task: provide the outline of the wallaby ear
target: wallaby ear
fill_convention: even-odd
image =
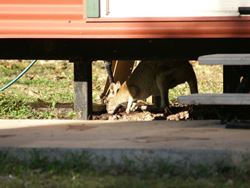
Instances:
[[[111,83],[109,87],[110,94],[111,93],[117,92],[116,91],[116,84],[115,83]]]
[[[121,86],[121,85],[120,81],[117,81],[116,83],[116,87],[118,90]]]
[[[111,97],[115,96],[119,88],[119,86],[118,88],[116,83],[111,83],[109,87],[109,96]]]
[[[110,90],[114,90],[116,86],[116,84],[115,83],[111,83],[109,87]]]
[[[112,90],[113,95],[116,95],[121,86],[120,82],[118,81],[115,83],[114,84]]]

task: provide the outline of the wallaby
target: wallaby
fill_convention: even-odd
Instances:
[[[108,114],[113,114],[118,107],[126,102],[127,104],[126,112],[129,113],[132,105],[133,101],[141,99],[145,99],[152,95],[156,96],[160,96],[161,100],[161,108],[163,109],[169,105],[168,94],[168,90],[178,85],[187,81],[189,85],[191,93],[198,93],[197,81],[192,65],[188,61],[174,60],[147,60],[141,62],[134,70],[126,82],[125,82],[120,86],[119,82],[116,84],[114,83],[110,85],[110,96],[107,97],[107,102],[106,107]]]

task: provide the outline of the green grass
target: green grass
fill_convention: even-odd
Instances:
[[[92,160],[90,159],[91,155],[84,153],[66,156],[64,159],[58,160],[50,160],[36,152],[32,152],[29,160],[21,160],[11,156],[4,152],[0,152],[0,178],[1,182],[0,187],[69,187],[110,188],[114,187],[129,188],[145,188],[188,187],[192,188],[207,187],[249,187],[250,183],[249,177],[250,171],[249,160],[241,166],[233,166],[223,165],[223,163],[211,166],[197,165],[189,165],[183,166],[171,164],[167,161],[161,160],[150,164],[146,164],[138,166],[127,159],[123,161],[123,165],[113,164],[105,165],[105,162],[100,161],[94,164]]]
[[[7,119],[18,119],[22,118],[37,119],[66,118],[74,118],[74,115],[72,105],[66,109],[63,112],[55,108],[56,104],[73,104],[73,77],[72,72],[73,68],[72,64],[62,61],[52,62],[38,62],[17,82],[9,88],[0,94],[0,102],[1,106],[0,111],[0,118]],[[0,87],[1,87],[17,76],[29,63],[28,61],[1,61],[0,64]],[[46,108],[39,108],[39,106],[46,106]]]
[[[24,118],[35,119],[72,119],[76,118],[73,108],[74,95],[73,94],[74,90],[73,85],[73,64],[66,61],[38,61],[21,79],[8,89],[1,93],[0,94],[0,118],[5,119],[20,119]],[[222,66],[207,66],[203,65],[201,66],[194,62],[194,70],[195,70],[198,82],[199,92],[204,93],[215,93],[213,92],[222,93]],[[0,87],[1,87],[13,79],[25,68],[29,65],[30,61],[25,61],[11,60],[13,61],[2,60],[0,63]],[[101,103],[100,96],[103,90],[106,80],[106,73],[102,62],[93,62],[93,99],[94,103]],[[186,83],[178,86],[171,90],[170,89],[169,97],[170,101],[175,102],[177,97],[181,95],[186,95],[190,93],[188,85]]]
[[[73,94],[74,90],[73,85],[73,64],[66,61],[38,61],[21,79],[9,88],[0,94],[0,118],[5,119],[72,119],[76,118],[73,108],[74,95]],[[29,65],[29,61],[10,60],[12,61],[2,60],[0,63],[0,87],[2,87],[13,79],[24,69]],[[95,62],[93,65],[93,99],[95,103],[100,103],[100,99],[99,97],[104,87],[106,75],[102,62]]]
[[[27,105],[22,98],[13,98],[16,96],[6,96],[2,94],[0,94],[0,107],[1,105],[0,111],[0,115],[1,117],[10,118],[30,118],[35,116],[35,113],[33,113],[31,108]]]

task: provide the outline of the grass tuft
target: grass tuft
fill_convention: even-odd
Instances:
[[[183,165],[175,164],[171,163],[167,160],[160,160],[149,163],[144,163],[145,161],[141,164],[130,160],[125,157],[121,164],[111,163],[98,163],[104,159],[99,160],[88,153],[84,152],[77,154],[68,154],[59,159],[51,159],[44,156],[36,150],[30,152],[30,159],[22,160],[13,156],[6,152],[0,152],[0,176],[1,182],[0,187],[88,187],[92,188],[97,187],[154,187],[158,188],[165,187],[249,187],[250,180],[245,172],[250,170],[248,165],[250,160],[243,161],[243,163],[237,166],[220,163],[212,165],[193,165],[186,162],[182,162]]]

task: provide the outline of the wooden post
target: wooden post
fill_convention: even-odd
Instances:
[[[74,88],[75,94],[74,109],[77,114],[77,118],[80,119],[86,120],[88,119],[92,119],[92,66],[91,61],[85,61],[79,60],[74,62]]]

